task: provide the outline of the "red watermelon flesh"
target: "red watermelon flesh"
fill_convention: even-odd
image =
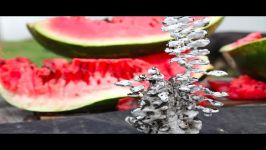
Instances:
[[[231,100],[266,100],[266,83],[261,81],[256,80],[246,75],[242,75],[237,78],[232,80],[233,81],[208,81],[210,87],[216,91],[223,91],[228,92],[229,96],[227,97]]]
[[[129,92],[128,89],[115,86],[114,83],[120,80],[131,79],[136,75],[142,74],[146,74],[148,68],[154,66],[158,67],[167,79],[176,74],[185,71],[182,67],[177,64],[173,64],[167,63],[172,56],[163,53],[150,56],[133,59],[132,58],[110,59],[73,59],[70,63],[63,59],[52,59],[44,60],[43,67],[38,67],[26,58],[2,59],[0,62],[0,92],[6,100],[17,107],[33,111],[53,112],[54,111],[63,111],[75,109],[90,104],[90,98],[92,102],[94,102],[106,99],[124,97]]]
[[[148,17],[139,16],[129,17],[120,17],[118,16],[106,21],[92,19],[85,17],[56,17],[51,19],[47,25],[50,29],[58,33],[58,34],[62,34],[62,30],[64,31],[64,35],[72,38],[87,39],[85,40],[91,39],[104,40],[103,37],[110,39],[119,37],[120,38],[124,38],[141,37],[149,35],[161,35],[163,31],[160,31],[162,21],[163,21],[164,17],[160,16]],[[112,31],[116,31],[115,33]],[[98,32],[103,31],[105,32]]]
[[[172,57],[164,53],[158,54],[152,56],[142,57],[138,59],[130,59],[132,58],[124,59],[74,59],[69,63],[64,59],[50,59],[44,60],[43,66],[39,68],[29,60],[26,58],[18,58],[7,60],[1,60],[0,73],[1,71],[1,78],[6,88],[16,93],[24,94],[24,90],[28,90],[29,94],[35,95],[38,94],[47,94],[45,93],[39,93],[39,87],[44,90],[40,90],[45,92],[49,91],[49,88],[53,88],[54,84],[60,84],[64,83],[67,87],[70,82],[74,82],[73,83],[82,81],[92,88],[95,86],[99,85],[108,87],[115,82],[119,80],[126,79],[131,79],[137,74],[145,74],[147,69],[153,66],[160,68],[160,71],[164,74],[166,79],[168,79],[178,73],[184,72],[186,70],[184,68],[176,64],[171,64],[166,62]],[[20,84],[26,87],[24,88],[19,88]],[[26,84],[26,82],[30,82],[33,84]],[[74,91],[67,91],[68,94]],[[54,91],[51,91],[51,95]]]
[[[121,16],[116,16],[106,20],[105,21],[91,18],[82,16],[80,17],[69,17],[63,16],[61,17],[55,17],[46,22],[45,26],[56,34],[71,38],[76,38],[80,40],[84,39],[85,40],[94,40],[101,41],[113,39],[126,39],[154,36],[169,35],[166,33],[161,31],[161,25],[165,17],[163,16],[133,16],[129,17]],[[193,16],[195,21],[203,18],[203,16]],[[103,30],[105,32],[99,32]]]
[[[231,48],[234,48],[247,44],[256,40],[262,39],[263,37],[261,32],[253,32],[255,33],[251,33],[246,36],[243,38],[242,38],[231,44],[230,45]]]
[[[110,60],[104,60],[106,59],[98,60],[89,59],[87,60],[79,59],[75,59],[69,63],[63,59],[45,60],[42,68],[37,67],[25,58],[18,58],[14,59],[6,60],[2,64],[0,68],[1,74],[1,80],[4,87],[9,90],[17,94],[25,94],[34,96],[38,96],[41,94],[52,96],[57,96],[64,97],[64,94],[68,94],[70,98],[79,92],[74,89],[81,90],[78,86],[88,86],[84,89],[89,90],[94,89],[96,85],[101,85],[101,88],[109,88],[110,85],[118,80],[123,79],[128,79],[133,78],[134,73],[143,73],[149,67],[149,63],[139,60],[128,59]],[[60,86],[65,86],[66,91],[63,93],[56,91],[62,89]],[[77,86],[76,88],[68,87],[70,86]],[[120,68],[124,68],[123,72]],[[76,84],[82,84],[80,85],[74,85]],[[59,89],[56,86],[60,87]],[[19,87],[21,86],[25,88]]]

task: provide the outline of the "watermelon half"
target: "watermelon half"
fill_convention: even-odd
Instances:
[[[64,59],[49,59],[44,61],[42,66],[38,67],[27,58],[19,57],[8,59],[0,59],[0,92],[3,98],[10,104],[22,109],[38,112],[57,112],[73,110],[87,106],[92,104],[110,99],[125,97],[129,91],[127,88],[118,87],[113,84],[119,80],[130,79],[137,75],[146,73],[147,69],[153,66],[158,67],[167,79],[176,74],[184,71],[184,69],[176,64],[167,63],[170,59],[172,57],[165,53],[161,53],[145,57],[133,58],[107,59],[74,59],[69,62]],[[210,66],[205,66],[205,70],[210,69]]]
[[[73,58],[111,58],[134,57],[163,52],[166,44],[171,38],[169,34],[161,31],[161,27],[164,17],[160,16],[148,17],[133,16],[127,17],[112,17],[112,19],[99,20],[91,19],[87,17],[56,17],[33,23],[28,23],[27,26],[30,32],[39,43],[48,49],[58,54]],[[206,28],[210,35],[210,33],[214,32],[223,19],[223,17],[210,17],[210,23]],[[202,17],[194,17],[196,20]]]
[[[240,71],[240,73],[249,75],[250,76],[256,79],[266,81],[266,38],[263,38],[262,34],[260,32],[256,32],[250,34],[243,38],[233,43],[223,46],[220,51],[222,52],[226,60],[230,66]]]

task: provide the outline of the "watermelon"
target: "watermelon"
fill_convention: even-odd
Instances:
[[[161,16],[152,16],[141,17],[137,16],[123,17],[118,16],[111,19],[99,20],[91,19],[87,17],[56,17],[42,21],[27,24],[28,29],[33,36],[40,44],[58,54],[73,58],[116,58],[135,57],[162,52],[165,48],[166,43],[172,38],[168,35],[170,34],[161,31],[161,24],[164,18]],[[214,32],[223,19],[223,17],[210,17],[210,23],[206,28],[210,33]],[[194,17],[196,21],[202,17]]]
[[[216,91],[223,91],[228,92],[228,98],[231,100],[266,100],[266,82],[258,81],[247,75],[242,75],[230,81],[221,80],[209,81],[208,82],[211,88]]]
[[[131,79],[136,75],[145,73],[150,67],[154,66],[158,67],[165,76],[166,80],[178,73],[185,71],[185,69],[175,64],[166,63],[173,57],[165,53],[151,55],[146,57],[132,58],[106,59],[80,59],[76,58],[70,61],[62,58],[47,59],[43,61],[43,65],[39,67],[33,63],[27,58],[23,57],[19,57],[8,59],[0,59],[0,92],[3,98],[10,104],[22,109],[38,112],[57,112],[68,111],[81,108],[99,102],[110,99],[125,97],[129,92],[127,88],[118,87],[113,84],[119,80]]]
[[[223,46],[220,51],[223,53],[224,57],[229,65],[233,68],[238,70],[241,74],[246,74],[258,80],[266,81],[266,50],[266,38],[263,38],[262,34],[260,32],[256,32],[250,34],[243,38],[233,43]]]

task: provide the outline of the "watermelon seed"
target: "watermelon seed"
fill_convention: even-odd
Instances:
[[[153,28],[156,27],[154,23],[151,22],[150,24],[149,22],[149,26]]]
[[[97,83],[98,85],[101,84],[101,80],[99,79],[97,79]]]

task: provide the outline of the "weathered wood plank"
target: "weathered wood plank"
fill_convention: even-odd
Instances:
[[[38,133],[45,134],[49,133],[64,134],[68,133],[85,134],[109,134],[107,133],[115,134],[119,134],[138,133],[135,129],[129,126],[123,119],[130,113],[127,111],[124,112],[113,112],[90,115],[86,115],[71,117],[66,117],[68,118],[46,121],[34,121],[30,123],[26,123],[4,124],[0,125],[0,133]],[[205,117],[200,113],[199,117],[203,122],[203,128],[201,132],[203,134],[211,134],[216,133],[223,134],[234,133],[238,134],[253,133],[255,134],[260,133],[266,133],[266,106],[261,106],[259,107],[232,107],[222,108],[219,113],[215,114],[211,117]]]
[[[33,114],[33,113],[22,110],[19,109],[9,105],[0,97],[0,124],[7,123],[12,123],[28,121],[36,120],[36,118]]]

